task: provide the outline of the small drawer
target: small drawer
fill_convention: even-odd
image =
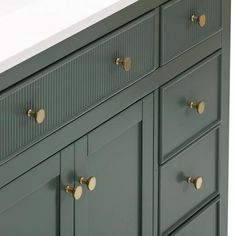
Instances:
[[[218,194],[218,163],[219,157],[218,148],[219,130],[214,130],[180,154],[174,159],[170,161],[160,168],[160,175],[159,192],[160,190],[159,200],[160,204],[159,209],[160,213],[159,217],[160,223],[160,229],[161,233],[165,233],[168,230],[182,223],[190,216],[197,211],[200,207]]]
[[[159,138],[160,142],[160,162],[162,163],[166,161],[182,149],[184,148],[213,126],[220,122],[221,110],[221,54],[217,53],[183,74],[161,87],[160,92],[160,134]]]
[[[0,96],[0,110],[1,108],[0,133],[1,146],[0,153],[0,161],[19,150],[34,142],[75,118],[80,114],[122,89],[141,78],[155,69],[156,54],[155,50],[156,38],[155,34],[156,18],[156,11],[153,11],[112,33],[84,49],[74,53],[51,66],[39,72],[19,85],[10,89]],[[28,109],[31,109],[27,116]]]
[[[166,4],[161,7],[161,63],[162,65],[168,62],[186,51],[195,45],[206,39],[217,32],[221,31],[222,25],[222,12],[221,8],[222,2],[221,0],[172,0]]]
[[[218,201],[214,201],[211,205],[206,208],[205,208],[198,213],[182,226],[170,235],[171,236],[219,236],[219,222],[218,224],[219,218],[220,204],[219,199]]]

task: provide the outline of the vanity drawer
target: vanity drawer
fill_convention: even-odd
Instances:
[[[160,90],[160,162],[163,163],[192,142],[213,126],[219,123],[221,114],[220,108],[221,106],[221,54],[217,53],[183,74],[164,85]]]
[[[160,203],[159,207],[160,211],[160,231],[162,233],[176,225],[180,224],[184,221],[203,205],[218,193],[218,162],[219,158],[218,147],[218,129],[208,134],[200,140],[195,143],[190,147],[182,152],[177,157],[170,161],[160,168],[160,181],[159,185],[160,197]]]
[[[0,160],[4,159],[8,156],[38,140],[63,125],[74,119],[93,106],[103,101],[110,96],[151,72],[155,69],[156,54],[155,50],[156,38],[155,34],[156,18],[156,11],[153,11],[112,33],[84,49],[74,53],[51,66],[30,77],[20,84],[10,89],[0,96],[0,110],[1,108],[0,133],[1,144],[0,153]],[[26,115],[28,109],[32,109],[31,118]],[[115,62],[118,57],[120,60],[117,66]],[[38,125],[36,121],[43,122]],[[33,111],[37,111],[34,115]]]
[[[220,0],[173,0],[162,6],[161,11],[161,63],[162,65],[168,62],[186,51],[195,45],[206,39],[222,29],[222,24],[222,7],[221,9],[222,1]]]
[[[205,236],[218,236],[219,234],[219,211],[220,205],[219,201],[217,202],[213,201],[215,202],[209,206],[210,207],[205,208],[200,212],[197,214],[182,226],[170,235],[171,236],[200,236],[198,235]]]

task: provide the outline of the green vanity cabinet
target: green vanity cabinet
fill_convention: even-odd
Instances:
[[[205,208],[197,214],[192,219],[177,230],[170,234],[172,236],[190,236],[188,235],[195,236],[203,235],[206,236],[218,236],[219,234],[219,227],[220,227],[218,223],[219,218],[220,204],[218,199],[216,199],[209,207]]]
[[[161,64],[165,64],[169,62],[169,61],[185,52],[197,44],[214,34],[220,31],[222,27],[222,0],[206,0],[202,1],[192,0],[174,0],[170,1],[162,6],[161,29],[161,47]]]
[[[0,236],[191,236],[227,236],[228,170],[229,66],[230,0],[140,0],[35,56],[0,74]]]
[[[57,154],[48,160],[37,166],[17,179],[10,183],[0,189],[0,234],[7,236],[28,236],[32,235],[37,236],[44,235],[53,236],[64,235],[60,233],[60,214],[64,214],[60,210],[60,178],[61,174],[60,165],[60,159],[58,154]]]
[[[75,235],[80,236],[99,235],[97,236],[112,235],[117,236],[122,234],[131,236],[146,235],[152,235],[153,224],[152,220],[153,214],[153,198],[152,194],[153,172],[153,155],[151,151],[152,147],[152,108],[152,96],[148,96],[143,102],[138,102],[126,110],[105,123],[75,143],[75,183],[79,184],[81,177],[87,179],[90,177],[96,178],[96,186],[94,190],[90,190],[86,184],[82,184],[83,190],[82,198],[75,202]]]

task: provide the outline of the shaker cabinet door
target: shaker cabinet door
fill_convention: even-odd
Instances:
[[[153,199],[152,195],[153,181],[153,162],[152,147],[153,143],[152,138],[152,121],[153,117],[152,110],[152,94],[142,101],[135,104],[115,117],[91,132],[86,136],[75,143],[75,184],[79,185],[84,189],[81,198],[75,202],[75,236],[118,236],[122,235],[137,236],[152,236],[152,225]]]
[[[0,235],[9,236],[60,236],[71,236],[73,235],[65,231],[65,228],[73,227],[73,220],[71,226],[65,225],[66,221],[59,214],[73,214],[73,207],[68,204],[68,200],[64,201],[64,197],[60,194],[65,191],[61,187],[61,178],[63,178],[60,165],[60,154],[57,154],[35,167],[0,189]]]

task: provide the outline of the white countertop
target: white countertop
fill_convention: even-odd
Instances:
[[[139,0],[136,0],[70,0],[0,0],[0,73],[1,73],[39,53],[75,34],[126,7]]]

